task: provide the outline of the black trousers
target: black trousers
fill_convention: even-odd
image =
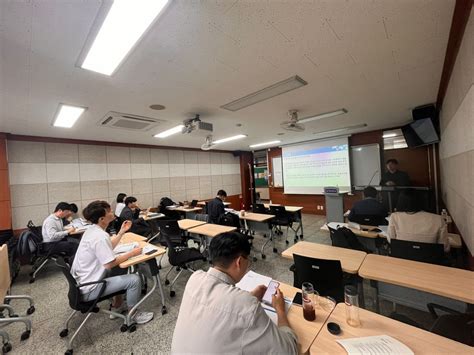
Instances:
[[[58,254],[63,253],[69,258],[71,263],[74,257],[76,252],[79,245],[79,241],[73,238],[69,238],[57,242],[45,243],[43,245],[45,251],[54,254]]]

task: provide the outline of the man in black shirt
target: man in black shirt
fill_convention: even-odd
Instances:
[[[140,235],[145,236],[149,235],[152,231],[147,222],[140,218],[139,217],[140,209],[137,205],[137,199],[132,196],[128,196],[124,202],[125,206],[122,210],[119,217],[122,223],[127,220],[132,221],[132,226],[129,231]]]
[[[410,180],[408,174],[405,172],[398,170],[398,161],[395,159],[388,159],[386,165],[387,171],[384,173],[380,182],[380,185],[385,186],[410,186]]]
[[[211,224],[212,223],[216,224],[218,221],[220,216],[224,214],[225,214],[225,207],[223,202],[224,202],[227,196],[226,192],[223,190],[218,190],[217,195],[213,200],[208,202],[207,207],[207,212],[209,216],[209,220]]]
[[[351,209],[348,217],[349,221],[352,221],[361,224],[367,224],[371,225],[370,221],[372,220],[378,225],[385,224],[384,218],[389,214],[385,206],[376,199],[377,195],[377,191],[373,186],[368,186],[363,190],[364,199],[355,203]],[[363,220],[367,218],[369,222]]]

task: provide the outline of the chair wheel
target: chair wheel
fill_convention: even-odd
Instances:
[[[25,331],[21,334],[21,339],[22,341],[28,339],[30,336],[31,331],[29,330]]]
[[[294,240],[295,245],[298,241],[298,239],[294,239]]]
[[[18,314],[14,314],[10,315],[10,318],[18,318],[19,317]]]
[[[170,297],[175,297],[175,291],[170,291]]]
[[[128,330],[128,326],[126,324],[122,324],[121,328],[120,326],[120,331],[122,332],[126,332]]]
[[[263,234],[263,238],[267,238],[267,235],[265,234]]]
[[[34,277],[33,279],[32,277],[29,281],[30,284],[34,283],[35,281]]]
[[[35,308],[33,305],[31,306],[27,309],[27,314],[30,315],[34,313],[35,312]]]
[[[30,272],[29,275],[29,276],[33,276],[34,272]],[[33,267],[33,269],[34,269],[34,268]]]
[[[262,259],[266,259],[266,255],[264,254],[261,255]]]
[[[142,288],[141,293],[142,295],[146,295],[147,291],[147,288]]]
[[[300,239],[302,240],[303,239],[303,235],[300,235]]]
[[[165,305],[164,307],[163,305],[161,313],[163,315],[167,314],[167,310]]]
[[[61,334],[59,334],[61,338],[63,338],[67,336],[68,336],[68,329],[64,329],[59,333]]]
[[[273,248],[273,252],[276,253],[278,252],[277,248]]]
[[[288,239],[287,241],[286,239],[285,242],[288,246],[289,242]]]
[[[131,333],[135,332],[137,328],[136,325],[137,324],[132,324],[131,326],[130,324],[129,331]]]
[[[170,282],[167,278],[165,281],[165,285],[169,285],[170,283]]]
[[[73,349],[68,349],[65,353],[65,355],[72,355],[73,353]]]
[[[12,350],[12,347],[11,343],[8,342],[4,344],[2,348],[2,352],[5,353],[7,353]]]
[[[253,262],[256,262],[258,260],[257,257],[254,256],[252,259]]]

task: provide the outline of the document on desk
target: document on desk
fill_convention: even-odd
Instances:
[[[393,355],[397,354],[414,355],[413,351],[401,342],[388,335],[381,335],[379,336],[374,336],[336,340],[347,351],[348,355],[357,355],[374,354]]]
[[[273,323],[277,325],[278,324],[278,320],[277,316],[276,311],[272,306],[265,304],[262,302],[261,304],[264,309],[265,312],[273,322]],[[284,297],[285,303],[285,310],[287,314],[289,310],[292,304],[292,300],[288,298]]]
[[[272,278],[257,273],[252,271],[248,271],[246,275],[242,278],[240,282],[235,285],[235,286],[240,288],[241,289],[249,292],[255,289],[258,285],[263,285],[267,288]]]
[[[114,249],[114,253],[117,254],[125,253],[130,251],[135,248],[138,247],[139,244],[137,242],[134,242],[130,243],[126,243],[117,245]]]

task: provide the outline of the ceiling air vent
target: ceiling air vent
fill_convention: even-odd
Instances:
[[[135,115],[116,112],[110,111],[99,121],[98,125],[103,127],[107,127],[121,129],[136,131],[146,131],[157,126],[167,121],[158,119],[147,117]]]

